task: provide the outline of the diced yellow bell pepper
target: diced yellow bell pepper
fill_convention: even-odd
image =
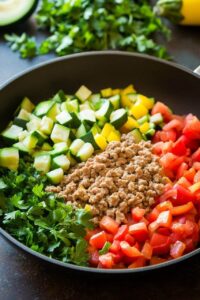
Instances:
[[[119,89],[114,89],[113,91],[112,89],[112,93],[113,97],[115,95],[117,95],[121,93],[121,90]]]
[[[150,128],[150,124],[147,122],[146,122],[142,124],[139,128],[141,132],[142,133],[146,133]]]
[[[101,94],[102,96],[107,98],[111,96],[112,96],[112,89],[110,88],[105,89],[101,90]]]
[[[126,94],[125,95],[130,93],[134,93],[137,91],[135,90],[133,85],[130,85],[128,86],[124,89],[122,90],[122,94]]]
[[[138,128],[139,126],[138,122],[136,120],[129,116],[127,121],[120,129],[121,132],[123,133],[127,133],[135,128]]]
[[[196,191],[200,190],[200,182],[198,182],[189,187],[189,190],[193,193],[198,192]]]
[[[142,117],[148,113],[148,109],[142,104],[136,104],[131,107],[131,112],[133,116],[137,119],[141,118]]]
[[[107,142],[105,137],[101,134],[96,134],[94,137],[96,143],[99,147],[101,150],[105,150],[105,149],[107,146]]]
[[[110,125],[112,124],[106,123],[103,128],[101,132],[101,136],[102,134],[107,140],[107,138],[111,132],[115,130],[114,126]]]
[[[152,109],[154,104],[154,100],[147,97],[143,95],[139,94],[138,96],[138,100],[137,100],[136,104],[143,104],[148,110]]]
[[[120,133],[119,132],[115,130],[116,131],[112,131],[109,135],[107,139],[108,142],[116,141],[120,141],[121,137]]]

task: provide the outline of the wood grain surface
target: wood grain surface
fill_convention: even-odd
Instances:
[[[102,299],[106,300],[137,299],[160,300],[193,300],[200,299],[200,256],[197,256],[185,262],[164,270],[156,271],[142,275],[130,276],[110,276],[98,277],[93,275],[89,276],[84,274],[72,273],[51,267],[16,248],[0,237],[0,300],[51,300],[70,299],[79,300],[93,299],[98,300]],[[182,27],[172,27],[173,32],[171,41],[166,45],[175,61],[191,69],[195,69],[200,63],[200,28]],[[0,30],[0,84],[4,83],[9,78],[26,69],[41,62],[49,59],[53,59],[53,55],[42,56],[31,60],[23,60],[19,58],[18,54],[12,53],[3,40],[3,35],[5,32]],[[34,22],[32,20],[15,28],[18,33],[24,30],[31,33],[35,32]],[[41,39],[44,34],[40,33],[37,38]]]

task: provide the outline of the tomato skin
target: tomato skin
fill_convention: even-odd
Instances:
[[[94,267],[97,267],[99,262],[99,253],[96,249],[93,253],[91,253],[89,261],[90,265]]]
[[[145,258],[141,257],[139,258],[138,258],[132,263],[127,267],[130,269],[135,268],[139,268],[145,266]]]
[[[135,247],[134,246],[130,246],[127,242],[123,241],[121,243],[120,241],[120,246],[122,251],[124,254],[125,255],[128,257],[132,258],[143,257],[142,253]]]
[[[168,131],[174,129],[178,131],[182,131],[183,127],[184,127],[184,123],[183,120],[179,119],[180,120],[176,119],[172,119],[171,121],[164,125],[164,127],[162,128],[164,131]]]
[[[143,222],[139,222],[141,223],[134,224],[130,226],[129,227],[129,232],[136,240],[140,242],[144,242],[148,237],[149,233],[148,235],[148,230],[146,224]]]
[[[196,174],[196,172],[194,168],[190,168],[190,169],[185,171],[183,175],[184,175],[184,176],[188,181],[193,182],[195,174]]]
[[[102,249],[104,245],[107,240],[107,237],[105,232],[103,231],[100,232],[92,236],[89,241],[89,244],[94,247],[98,249]]]
[[[108,232],[114,234],[116,234],[117,231],[119,226],[117,222],[110,217],[108,216],[104,216],[101,220],[99,224],[100,228],[107,231]]]
[[[184,252],[186,247],[185,243],[182,242],[177,240],[174,244],[171,245],[170,254],[173,258],[178,258],[182,256]]]
[[[142,249],[141,252],[146,259],[149,260],[151,259],[153,251],[152,247],[148,241],[146,241],[145,244],[144,244]]]
[[[119,253],[121,248],[120,247],[120,241],[118,240],[114,240],[109,249],[109,251],[115,254],[118,254]]]
[[[170,141],[175,142],[177,138],[177,134],[175,130],[171,129],[172,130],[165,131],[161,131],[160,136],[160,140],[164,142],[166,142]]]
[[[136,208],[132,208],[131,213],[133,220],[137,222],[139,221],[144,217],[145,213],[145,209],[140,208],[138,207],[134,207]]]
[[[99,261],[103,267],[109,269],[113,268],[114,264],[115,264],[114,261],[112,253],[105,253],[107,254],[101,255],[99,257]]]
[[[120,241],[124,239],[126,234],[128,233],[128,225],[121,225],[118,230],[114,237],[114,240],[120,240]]]
[[[152,257],[150,261],[150,265],[156,265],[167,261],[167,259],[158,257],[156,256],[152,256]]]
[[[169,253],[170,245],[171,242],[169,237],[167,236],[162,235],[157,233],[154,233],[151,238],[150,243],[150,244],[152,247],[153,251],[153,255],[162,255],[167,254]]]
[[[171,152],[176,155],[181,156],[183,156],[187,154],[187,149],[185,144],[182,138],[179,138],[173,145]]]
[[[127,233],[124,238],[124,242],[125,241],[131,245],[131,246],[135,245],[135,238],[131,235],[128,233]]]
[[[200,121],[196,118],[198,117],[193,116],[188,117],[189,115],[186,118],[186,124],[183,130],[183,134],[188,138],[192,140],[193,139],[200,139]]]
[[[172,211],[171,210],[173,216],[175,216],[185,214],[192,210],[194,207],[193,203],[191,201],[183,205],[179,206],[173,208]]]
[[[200,162],[200,147],[193,153],[192,158],[193,162],[197,162],[195,161]]]
[[[177,179],[181,178],[184,174],[184,173],[188,168],[188,164],[184,162],[183,163],[182,162],[178,168],[176,176]]]
[[[177,182],[177,184],[182,186],[183,187],[187,189],[191,186],[191,183],[184,177],[183,177],[179,178],[179,180]]]
[[[185,188],[180,185],[176,184],[174,187],[174,189],[175,189],[177,193],[176,198],[174,201],[174,202],[176,205],[180,205],[185,204],[189,202],[194,202],[195,200],[195,195],[192,194],[189,190]]]
[[[155,207],[147,216],[147,220],[151,223],[155,221],[157,218],[159,214],[159,210]]]

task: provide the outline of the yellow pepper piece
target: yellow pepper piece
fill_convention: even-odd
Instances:
[[[187,25],[200,25],[200,1],[198,0],[183,0],[182,2],[181,13],[184,17],[184,18],[180,23],[180,24]]]
[[[134,93],[136,92],[133,86],[134,85],[130,85],[128,86],[124,89],[122,90],[121,95],[121,103],[122,107],[130,107],[134,104],[133,103],[129,98],[128,94]]]
[[[112,124],[106,123],[103,128],[101,132],[101,136],[102,134],[107,140],[107,138],[111,132],[115,130],[114,126],[110,125]]]
[[[146,133],[150,128],[150,124],[147,122],[146,122],[142,124],[139,128],[141,132],[142,133]]]
[[[147,97],[143,95],[139,94],[138,96],[138,100],[137,100],[136,104],[142,104],[149,110],[153,108],[154,104],[154,100]]]
[[[198,182],[189,187],[189,190],[193,193],[194,193],[199,190],[200,190],[200,182]]]
[[[101,150],[105,150],[106,146],[107,148],[107,143],[106,139],[103,135],[99,134],[96,134],[94,137],[96,143],[99,147]]]
[[[102,96],[107,98],[111,96],[112,96],[112,89],[110,88],[105,89],[101,90],[101,94]]]
[[[140,127],[139,126],[139,125],[137,121],[131,117],[128,117],[128,119],[126,123],[120,128],[120,131],[123,133],[127,133],[132,130],[132,129]]]
[[[122,94],[127,95],[125,94],[134,93],[137,91],[135,90],[133,85],[130,85],[128,86],[124,89],[122,90]]]
[[[141,118],[142,117],[148,113],[148,109],[142,104],[136,104],[132,106],[131,109],[131,114],[137,119]]]
[[[112,93],[113,97],[115,95],[117,95],[121,93],[121,90],[119,89],[114,89],[113,91],[112,89]]]
[[[108,142],[116,141],[120,141],[121,137],[120,133],[117,131],[112,131],[109,135],[107,139]]]

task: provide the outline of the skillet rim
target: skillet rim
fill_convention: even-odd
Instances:
[[[151,271],[155,270],[176,264],[185,260],[192,257],[200,252],[200,247],[187,254],[179,258],[175,259],[155,265],[149,266],[133,269],[100,269],[88,267],[78,266],[69,263],[65,263],[61,261],[51,258],[35,251],[34,251],[17,240],[13,237],[0,226],[0,234],[10,242],[24,251],[44,261],[57,266],[75,271],[83,271],[87,273],[106,274],[132,274]],[[72,59],[77,57],[100,56],[110,56],[115,56],[138,57],[145,60],[150,60],[154,62],[158,62],[162,64],[168,65],[169,67],[178,69],[191,75],[195,78],[200,79],[200,75],[194,72],[188,68],[179,64],[154,57],[145,54],[141,54],[122,51],[104,50],[106,51],[95,51],[73,54],[57,58],[47,60],[36,65],[21,72],[20,72],[8,79],[0,85],[0,92],[5,88],[9,86],[12,82],[36,70],[58,62]]]

